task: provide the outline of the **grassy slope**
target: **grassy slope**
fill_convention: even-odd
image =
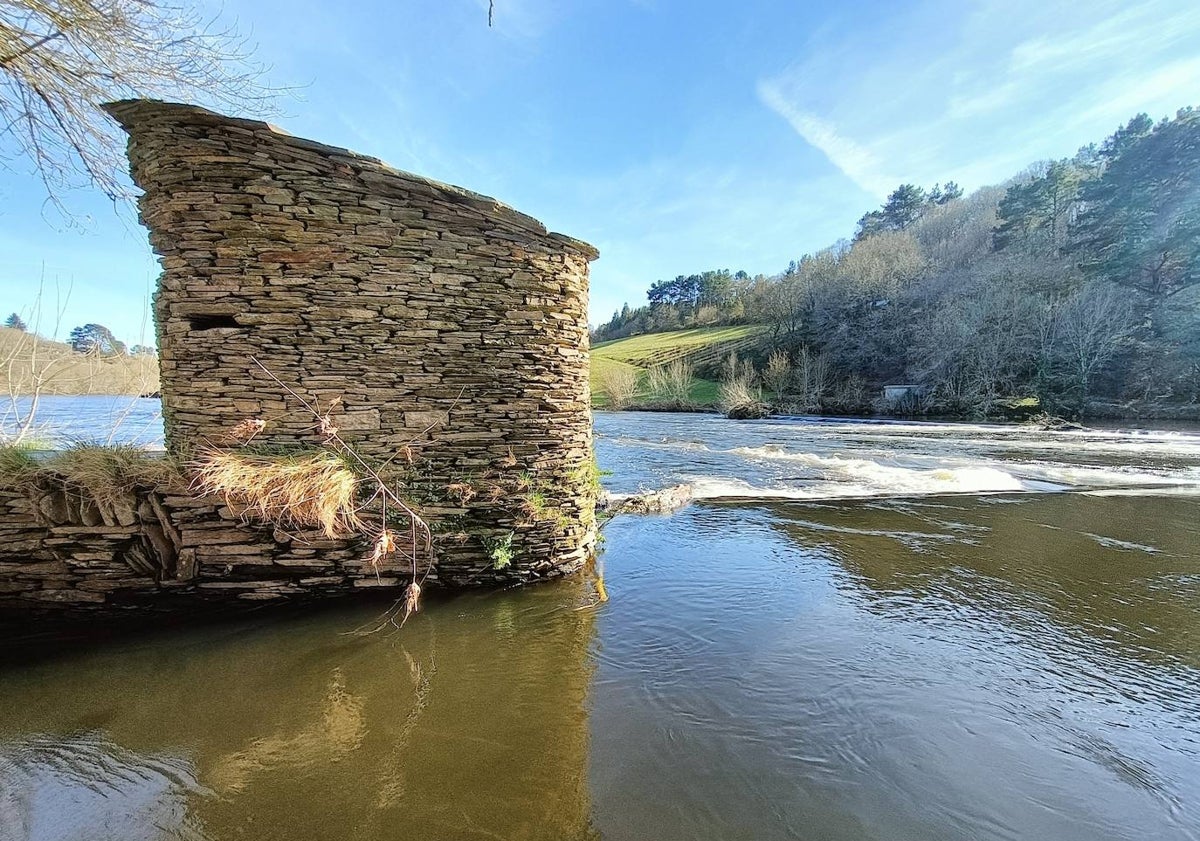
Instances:
[[[0,395],[22,395],[32,393],[40,379],[42,394],[78,394],[135,395],[155,391],[159,389],[158,362],[154,357],[120,357],[102,358],[77,354],[66,344],[10,328],[0,327]]]
[[[703,328],[639,335],[598,344],[592,347],[592,357],[610,359],[635,365],[642,368],[649,368],[684,356],[695,357],[698,353],[729,350],[715,346],[733,343],[739,344],[761,332],[763,328],[755,325]]]
[[[753,341],[763,328],[758,325],[704,328],[641,335],[597,344],[591,349],[593,393],[593,404],[598,407],[607,406],[607,397],[598,385],[605,369],[619,366],[636,368],[643,371],[679,358],[686,358],[696,364],[706,364],[718,361],[730,352]],[[716,404],[718,384],[712,380],[698,379],[690,394],[692,402],[700,406],[710,406]]]

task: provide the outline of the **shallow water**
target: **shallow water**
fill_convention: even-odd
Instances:
[[[586,581],[573,580],[506,592],[434,599],[402,629],[366,634],[384,605],[366,603],[284,618],[264,613],[223,625],[142,635],[0,670],[0,839],[813,839],[1198,839],[1200,830],[1200,437],[1180,432],[1038,434],[1010,427],[824,422],[735,423],[705,416],[605,415],[597,418],[599,455],[616,493],[691,480],[706,498],[672,517],[621,517],[607,527],[603,562],[611,601],[594,607]]]
[[[35,446],[58,448],[77,443],[122,444],[160,450],[163,445],[163,431],[160,399],[105,395],[41,396],[34,412],[34,422],[26,435]],[[0,399],[0,441],[14,438],[30,411],[30,398]]]

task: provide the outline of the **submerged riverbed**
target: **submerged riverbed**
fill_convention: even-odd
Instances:
[[[285,618],[266,613],[217,626],[154,633],[0,669],[0,838],[6,839],[798,839],[1197,839],[1200,827],[1200,435],[1168,431],[1045,433],[1004,426],[791,420],[737,423],[711,416],[598,415],[598,457],[615,494],[689,482],[700,500],[671,517],[620,517],[607,527],[603,565],[611,600],[595,606],[585,580],[572,580],[499,593],[434,598],[402,629],[367,634],[384,606],[365,603]]]

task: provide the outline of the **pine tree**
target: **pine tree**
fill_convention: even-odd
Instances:
[[[116,339],[109,328],[99,324],[90,323],[75,328],[71,331],[68,342],[77,353],[94,354],[105,356],[126,354],[126,347],[123,343]]]
[[[1079,265],[1087,277],[1136,288],[1158,299],[1200,282],[1200,111],[1189,108],[1178,111],[1173,120],[1165,120],[1148,128],[1149,120],[1142,114],[1109,138],[1100,150],[1107,162],[1100,177],[1086,184],[1081,194],[1083,209],[1070,231],[1069,247],[1078,257]]]

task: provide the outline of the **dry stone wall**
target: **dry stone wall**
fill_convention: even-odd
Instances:
[[[322,438],[300,401],[326,409],[345,440],[411,494],[435,529],[433,578],[447,584],[524,581],[566,573],[583,564],[595,540],[587,317],[588,267],[597,250],[485,196],[396,170],[371,157],[291,136],[265,123],[223,116],[192,106],[134,99],[106,107],[127,132],[132,177],[141,190],[140,213],[163,269],[154,302],[161,366],[161,390],[168,452],[184,465],[204,447],[228,445],[232,430],[247,419],[266,421],[256,444],[319,447]],[[137,571],[129,550],[147,540],[141,523],[53,522],[15,491],[4,497],[15,554],[0,547],[0,575],[9,591],[32,601],[102,601],[122,588],[82,587],[80,558],[100,565],[108,579],[141,578],[136,587],[230,590],[267,597],[307,587],[341,589],[370,584],[351,567],[363,548],[317,540],[302,547],[267,527],[246,526],[217,500],[196,500],[185,493],[159,494],[164,519],[174,528],[176,566]],[[22,557],[43,564],[50,583],[32,589],[12,583]],[[374,580],[403,585],[401,576]],[[26,568],[22,582],[38,577]]]
[[[407,566],[396,556],[375,567],[368,562],[369,548],[360,539],[330,539],[318,530],[284,530],[245,517],[220,498],[195,496],[183,479],[135,489],[103,499],[67,477],[50,470],[0,488],[0,610],[173,609],[206,602],[256,602],[327,595],[394,586],[406,580]],[[440,570],[433,568],[427,580],[439,584]]]

